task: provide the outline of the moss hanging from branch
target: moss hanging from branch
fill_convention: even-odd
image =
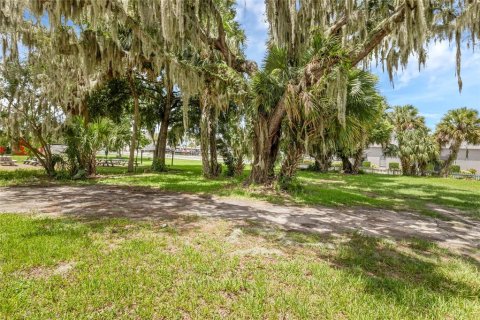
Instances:
[[[110,0],[80,1],[74,0],[54,1],[2,0],[0,8],[0,26],[3,34],[10,36],[11,42],[3,41],[3,50],[12,56],[17,53],[16,46],[17,42],[27,43],[48,54],[48,59],[58,56],[70,56],[78,62],[77,70],[79,87],[75,88],[73,82],[63,86],[62,92],[69,101],[78,101],[78,94],[90,85],[94,85],[106,75],[123,76],[127,70],[134,69],[144,71],[147,64],[149,74],[160,76],[166,64],[171,66],[170,76],[187,96],[193,96],[203,91],[205,75],[217,77],[219,81],[225,81],[230,85],[237,83],[232,78],[232,72],[222,72],[222,68],[214,70],[210,67],[219,63],[234,71],[239,79],[244,72],[251,72],[253,64],[245,60],[242,53],[243,33],[234,21],[234,17],[231,13],[233,2],[209,0]],[[40,34],[51,41],[42,44],[32,41]],[[23,15],[26,11],[30,12],[36,22],[32,23]],[[48,17],[48,31],[40,25],[44,17]],[[61,76],[62,68],[55,69]],[[221,85],[223,91],[227,85]],[[70,28],[71,22],[76,26]]]

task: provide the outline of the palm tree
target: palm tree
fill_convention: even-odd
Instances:
[[[377,81],[377,77],[370,73],[358,69],[354,69],[349,72],[347,90],[347,96],[345,120],[345,126],[342,131],[348,138],[344,140],[343,149],[346,153],[341,154],[342,161],[347,165],[347,173],[358,173],[360,165],[363,159],[364,151],[367,146],[372,140],[371,134],[377,125],[383,114],[385,109],[383,101],[376,88]],[[350,157],[354,157],[354,163],[350,164]]]
[[[107,143],[108,150],[116,151],[121,158],[122,155],[122,151],[128,144],[130,140],[131,134],[131,129],[130,120],[127,118],[123,118],[120,123],[116,124],[113,128]]]
[[[294,76],[294,68],[289,66],[287,50],[273,46],[269,50],[264,62],[263,69],[259,71],[254,75],[250,84],[250,88],[251,96],[249,101],[250,115],[253,120],[252,140],[253,144],[253,155],[252,170],[250,176],[250,182],[259,183],[269,183],[274,177],[274,169],[280,147],[281,131],[269,132],[269,123],[272,109],[284,95],[288,81]]]
[[[424,126],[425,122],[424,118],[420,116],[417,108],[411,105],[405,105],[403,106],[397,106],[393,107],[393,112],[390,113],[390,120],[394,126],[396,134],[412,129],[416,129],[420,127]]]
[[[217,143],[217,147],[223,159],[227,169],[225,173],[228,176],[238,176],[243,173],[244,165],[244,160],[248,155],[251,144],[249,133],[250,133],[250,128],[248,119],[246,117],[242,106],[234,103],[230,103],[229,107],[226,111],[221,111],[219,115]]]
[[[417,145],[415,149],[416,159],[417,164],[418,172],[421,176],[425,176],[429,165],[434,163],[438,160],[439,154],[439,148],[434,136],[428,133],[427,131],[421,130],[417,139]]]
[[[450,151],[448,157],[443,164],[441,172],[444,176],[448,175],[450,167],[456,159],[462,143],[476,144],[480,143],[480,120],[478,111],[474,109],[469,109],[465,107],[451,110],[445,115],[437,126],[435,136],[440,147],[446,147],[448,144]]]
[[[411,138],[416,134],[413,131],[426,128],[424,118],[419,115],[418,109],[411,105],[406,105],[404,106],[395,106],[389,114],[390,121],[393,125],[397,144],[397,154],[400,159],[403,175],[409,175],[416,170],[413,169],[415,163],[413,156],[413,145],[410,143],[416,139]]]
[[[347,93],[347,97],[345,115],[345,123],[341,122],[335,109],[332,109],[330,113],[326,112],[322,112],[323,120],[323,130],[316,130],[316,136],[311,139],[312,144],[310,150],[316,159],[317,165],[325,170],[331,158],[335,153],[342,160],[344,173],[358,173],[360,165],[363,159],[364,151],[367,145],[380,139],[378,134],[374,135],[376,127],[381,126],[382,115],[384,114],[385,105],[382,98],[376,90],[377,78],[373,75],[365,71],[358,69],[353,69],[348,72]],[[350,160],[350,157],[354,159],[353,164]]]
[[[67,145],[66,153],[69,159],[71,170],[70,174],[73,176],[78,175],[83,176],[87,176],[96,174],[96,155],[98,151],[107,144],[113,127],[113,122],[107,118],[100,118],[92,122],[87,124],[84,118],[80,116],[73,116],[68,123],[65,132],[65,141]]]
[[[402,142],[397,150],[397,155],[402,159],[402,169],[405,175],[415,175],[419,174],[425,176],[429,165],[437,160],[439,153],[438,145],[435,142],[434,137],[430,135],[427,127],[419,128],[405,131],[402,135]]]

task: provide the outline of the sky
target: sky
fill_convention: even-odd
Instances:
[[[465,48],[462,53],[462,69],[463,91],[459,93],[455,71],[455,46],[444,43],[429,44],[426,66],[418,69],[418,60],[413,56],[406,68],[397,72],[394,77],[393,86],[390,81],[387,73],[380,68],[373,67],[371,71],[379,77],[378,87],[382,95],[386,97],[390,106],[398,105],[411,104],[418,108],[425,119],[428,126],[433,129],[448,110],[464,106],[480,110],[480,52]],[[249,59],[257,61],[260,67],[266,51],[266,45],[268,26],[265,20],[265,9],[264,0],[237,0],[237,19],[243,27],[247,36],[246,54]]]

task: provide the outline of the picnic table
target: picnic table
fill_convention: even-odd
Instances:
[[[122,166],[126,165],[127,161],[124,159],[97,159],[97,165],[102,166],[111,167],[118,166]]]
[[[128,162],[127,160],[123,159],[119,158],[121,159],[112,159],[112,162],[116,165],[118,165],[123,166],[127,164]]]
[[[39,163],[38,159],[31,157],[33,158],[27,158],[23,163],[27,165],[37,166],[41,164]]]
[[[15,166],[16,164],[16,160],[13,160],[11,156],[0,156],[0,165],[5,166]]]

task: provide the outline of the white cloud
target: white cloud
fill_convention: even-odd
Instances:
[[[247,36],[246,49],[247,57],[261,63],[267,49],[266,45],[268,30],[268,26],[265,15],[265,9],[266,11],[264,0],[237,0],[236,4],[237,14],[237,20],[242,26]]]
[[[420,75],[429,77],[429,83],[434,83],[438,78],[438,74],[449,70],[455,63],[455,50],[450,46],[448,42],[438,42],[436,43],[430,43],[427,50],[427,60],[424,66],[419,66],[418,61],[418,57],[412,55],[406,68],[398,71],[395,77],[399,89],[408,85],[413,80],[421,76]]]
[[[238,21],[243,22],[248,14],[254,17],[255,24],[254,26],[250,25],[248,27],[258,30],[268,30],[268,23],[266,22],[265,11],[266,10],[264,0],[237,0],[236,6],[237,8],[237,17]]]

